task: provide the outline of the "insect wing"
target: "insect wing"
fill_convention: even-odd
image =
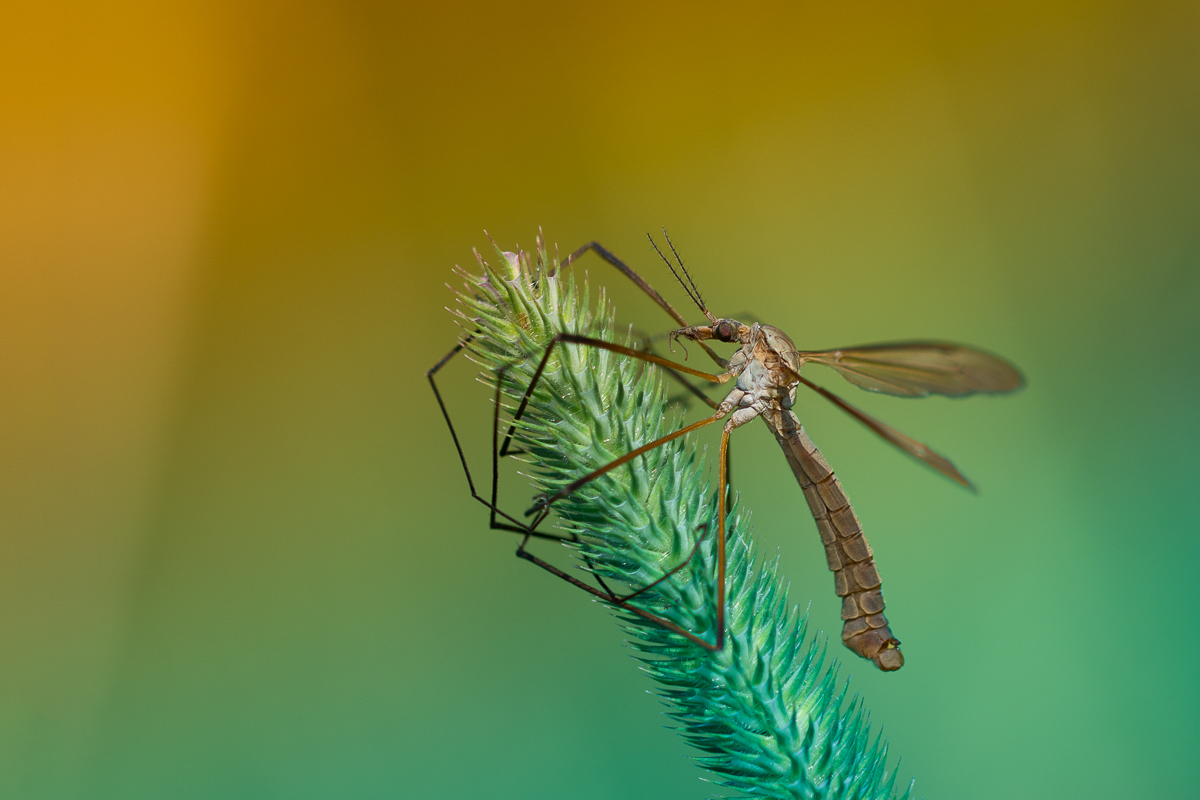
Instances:
[[[797,354],[802,362],[812,362],[831,367],[852,383],[866,390],[899,396],[920,397],[936,394],[957,397],[977,393],[1000,393],[1014,390],[1023,386],[1023,378],[1015,366],[1001,358],[970,347],[946,342],[900,342],[863,346],[826,351],[801,351]]]

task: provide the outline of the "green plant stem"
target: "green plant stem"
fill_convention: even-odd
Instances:
[[[682,736],[704,754],[697,759],[726,787],[755,798],[893,798],[895,774],[886,771],[887,745],[872,739],[860,702],[845,703],[846,687],[838,683],[836,662],[816,642],[805,642],[808,617],[790,604],[775,562],[758,563],[745,512],[735,504],[727,520],[727,631],[724,649],[712,653],[662,626],[611,603],[639,652],[644,670],[656,680]],[[631,602],[711,642],[715,639],[716,497],[708,482],[704,455],[684,436],[614,469],[554,504],[560,529],[579,538],[574,547],[583,564],[612,585],[643,588],[686,561],[700,537],[696,555],[679,571]],[[661,369],[596,347],[560,343],[552,355],[522,419],[516,425],[516,436],[538,490],[547,494],[680,426],[678,415],[670,413]],[[539,238],[536,258],[497,250],[500,262],[492,267],[477,255],[481,274],[461,273],[466,280],[459,314],[464,330],[473,335],[468,352],[500,386],[510,408],[526,390],[549,342],[556,333],[569,332],[614,341],[614,318],[602,292],[591,311],[586,283],[577,288],[572,269],[560,271]]]

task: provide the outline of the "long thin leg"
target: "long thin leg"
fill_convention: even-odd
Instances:
[[[616,595],[604,582],[598,571],[584,553],[584,559],[604,591],[591,586],[529,552],[527,546],[530,537],[549,514],[552,503],[574,492],[587,483],[641,455],[699,428],[719,420],[725,413],[720,414],[686,427],[636,449],[566,486],[558,492],[538,503],[530,512],[540,512],[529,525],[528,532],[517,548],[517,556],[527,560],[593,595],[675,632],[709,650],[720,650],[723,646],[723,610],[718,612],[719,627],[715,646],[672,622],[629,603],[634,598],[655,587],[675,574],[689,564],[698,550],[700,543],[699,538],[686,559],[653,582],[623,597]],[[724,582],[724,560],[723,555],[720,562],[719,581]],[[572,534],[572,540],[578,543],[578,538]]]
[[[539,500],[526,514],[537,514],[532,527],[536,527],[550,512],[550,506],[581,488],[588,483],[616,468],[683,435],[718,421],[724,417],[726,413],[718,411],[717,414],[673,432],[631,451],[586,475],[573,481],[553,494]],[[721,455],[723,460],[727,449],[723,446]],[[724,477],[724,467],[722,466],[722,480]]]
[[[502,527],[494,524],[495,516],[498,510],[498,485],[499,463],[498,439],[499,433],[501,400],[504,371],[500,370],[497,374],[494,404],[492,440],[492,515],[493,527]],[[519,549],[523,549],[530,536],[568,540],[576,544],[581,544],[578,534],[573,530],[568,536],[552,536],[537,533],[536,529],[545,518],[544,514],[532,523],[526,525],[524,531],[503,526],[504,529],[528,533]],[[581,550],[580,554],[588,568],[593,574],[605,593],[616,601],[620,600],[596,569],[589,556]],[[687,560],[667,574],[672,574],[686,564]]]
[[[698,550],[703,537],[697,537],[697,540],[687,558],[682,562],[659,578],[643,587],[621,598],[622,603],[626,602],[640,595],[662,583],[678,572],[690,563]],[[703,529],[707,534],[707,523],[703,523],[697,530]]]
[[[493,425],[493,461],[492,496],[490,502],[478,493],[465,455],[448,411],[434,378],[435,374],[472,341],[473,333],[453,348],[431,368],[427,372],[428,379],[444,419],[448,427],[467,480],[471,496],[490,510],[490,528],[509,531],[559,541],[568,538],[560,535],[536,532],[520,520],[506,513],[497,507],[498,468],[496,458],[497,427],[499,416],[499,397],[496,398]],[[502,517],[507,523],[498,521],[497,516]],[[499,384],[497,384],[497,396],[499,393]]]
[[[723,437],[721,465],[719,591],[717,643],[715,647],[667,620],[625,603],[669,578],[689,562],[698,548],[699,541],[686,560],[652,583],[622,598],[614,594],[597,574],[604,592],[587,585],[530,553],[525,549],[530,537],[562,540],[568,537],[539,533],[535,529],[548,514],[550,505],[558,496],[547,500],[541,514],[531,525],[524,525],[498,508],[498,457],[508,454],[516,422],[524,411],[536,383],[544,369],[554,345],[561,341],[589,344],[663,366],[712,407],[717,405],[680,376],[682,372],[721,384],[731,376],[726,374],[717,376],[691,369],[651,354],[642,353],[623,346],[564,333],[551,342],[520,405],[512,427],[507,432],[503,447],[497,452],[500,386],[498,381],[493,424],[493,474],[491,503],[484,499],[477,492],[460,442],[433,376],[474,338],[473,334],[456,346],[426,373],[449,429],[466,476],[472,497],[490,509],[490,527],[525,534],[516,553],[596,596],[614,603],[686,637],[707,649],[718,650],[724,645],[724,507],[728,484],[728,430]],[[686,327],[688,323],[679,312],[631,268],[597,242],[590,242],[576,250],[559,264],[565,267],[590,250],[627,276],[680,325]],[[630,453],[615,462],[572,484],[575,488],[653,448],[715,420],[710,419],[684,429]],[[697,344],[723,369],[728,362],[719,357],[703,342]],[[497,514],[512,524],[497,522]]]
[[[689,391],[697,396],[713,409],[718,408],[720,404],[703,394],[703,387],[699,387],[686,380],[683,376],[670,369],[664,369],[668,374],[686,387]],[[724,461],[726,472],[726,488],[731,487],[732,483],[732,461],[731,448],[727,447]]]
[[[728,488],[727,460],[731,425],[727,424],[722,431],[719,459],[718,527],[717,547],[718,561],[717,604],[717,623],[716,650],[722,649],[724,637],[724,623],[726,584],[725,578],[726,566],[726,503]]]
[[[576,249],[560,262],[560,268],[568,266],[590,250],[594,252],[603,260],[613,266],[632,281],[673,319],[681,326],[688,327],[688,321],[644,279],[614,254],[598,242],[592,241]],[[716,402],[704,395],[701,390],[693,385],[672,368],[661,361],[655,361],[667,369],[669,374],[684,385],[686,389],[714,409],[718,406]],[[728,361],[720,357],[702,341],[697,343],[719,367],[726,368]],[[510,428],[500,455],[508,455],[512,432]],[[740,312],[735,318],[756,321],[757,317],[750,312]],[[728,471],[731,465],[727,457],[725,464]],[[544,364],[539,367],[539,376]],[[521,412],[526,401],[523,400]]]
[[[878,435],[907,454],[925,463],[973,492],[977,491],[976,487],[958,470],[950,460],[923,444],[853,406],[838,396],[802,377],[797,375],[800,382],[827,399],[862,423]]]
[[[560,267],[566,267],[590,250],[594,252],[603,260],[616,268],[631,280],[658,305],[681,326],[687,327],[689,323],[679,312],[646,281],[613,253],[596,241],[592,241],[578,248],[561,261]],[[701,390],[689,382],[672,367],[664,363],[656,357],[654,361],[667,369],[670,375],[684,385],[686,389],[714,409],[718,406],[716,402],[704,395]],[[696,342],[717,365],[723,368],[727,367],[728,361],[720,357],[704,341]],[[722,462],[727,478],[731,483],[731,461],[727,444]],[[754,321],[758,318],[750,312],[741,312],[734,317]],[[511,427],[502,449],[502,454],[507,453],[512,433]],[[547,353],[539,367],[535,380],[539,377],[549,353]],[[523,398],[522,405],[518,412],[518,419],[528,399]],[[622,352],[611,347],[615,352]]]
[[[716,384],[724,383],[733,376],[729,373],[715,375],[677,364],[654,354],[593,338],[560,332],[551,340],[518,407],[499,453],[502,457],[508,454],[517,423],[522,416],[543,373],[555,346],[562,342],[589,345],[650,362],[663,367],[682,381],[681,372],[699,377]],[[727,444],[721,455],[723,467],[728,478],[730,462]],[[573,491],[588,481],[602,473],[598,473],[566,488]],[[701,394],[699,395],[715,409],[720,406]],[[682,430],[686,431],[704,426],[705,422]],[[537,527],[548,511],[535,521],[533,527]],[[619,465],[615,462],[602,469],[607,470]],[[723,480],[723,486],[729,487],[728,480]],[[626,460],[632,458],[633,454],[627,454]],[[684,383],[694,389],[689,382]],[[647,445],[647,450],[654,448]],[[668,439],[660,440],[665,443]]]
[[[693,384],[682,375],[672,369],[664,368],[664,371],[668,373],[670,377],[685,387],[688,393],[698,398],[707,405],[715,410],[720,404],[703,393],[705,387],[700,387]],[[675,395],[676,399],[682,395]],[[672,402],[669,397],[668,402]]]
[[[542,375],[555,347],[562,342],[590,345],[685,373],[716,383],[724,383],[733,376],[729,373],[715,375],[680,365],[658,356],[613,343],[589,337],[566,333],[558,333],[549,343],[525,393],[522,398],[500,451],[501,456],[507,455],[517,423],[523,415],[534,390]]]
[[[659,585],[687,566],[698,551],[702,538],[698,537],[687,558],[679,564],[654,581],[624,596],[619,596],[607,589],[603,592],[587,585],[547,563],[529,553],[525,548],[528,538],[524,539],[518,549],[518,556],[531,561],[559,576],[597,596],[622,607],[626,607],[626,603]],[[707,522],[697,529],[707,531]],[[652,615],[647,618],[656,620],[660,619]],[[631,610],[638,610],[631,607],[627,607]]]
[[[708,649],[720,650],[724,640],[718,635],[718,643],[715,648],[704,640],[672,622],[629,603],[633,599],[665,581],[689,564],[698,550],[701,542],[697,540],[687,558],[656,580],[625,596],[619,596],[609,588],[587,555],[581,553],[590,570],[602,587],[603,591],[585,583],[529,552],[527,546],[530,537],[536,535],[534,530],[548,516],[550,503],[559,498],[555,496],[545,503],[545,508],[531,524],[516,551],[517,556],[527,560],[593,595],[675,632]],[[565,496],[587,482],[643,453],[715,420],[708,420],[683,430],[678,431],[628,454],[567,487],[560,495]],[[578,536],[572,532],[571,541],[579,543]],[[494,443],[498,423],[494,428]],[[700,526],[707,531],[707,525]]]
[[[602,259],[619,270],[631,280],[682,327],[690,325],[685,318],[647,282],[631,268],[612,253],[597,242],[593,241],[578,248],[559,263],[561,268],[568,266],[588,251],[593,251]],[[703,342],[697,342],[700,348],[704,350],[717,365],[724,368],[728,362],[720,357]]]
[[[672,369],[664,367],[664,371],[672,378],[684,386],[689,393],[697,397],[707,405],[715,410],[719,407],[719,403],[703,393],[706,387],[697,386],[689,381],[681,374]],[[731,448],[726,453],[725,463],[727,479],[726,486],[732,486],[732,463]],[[668,402],[672,402],[674,398],[668,398]],[[675,398],[681,397],[677,394]]]
[[[724,643],[724,587],[725,581],[724,520],[728,487],[728,430],[722,435],[719,495],[718,574],[717,632],[715,644],[711,644],[663,619],[623,602],[617,603],[647,619],[658,622],[709,650],[721,650]],[[570,483],[550,496],[542,498],[527,513],[536,515],[529,525],[531,529],[537,528],[551,512],[551,506],[607,472],[688,433],[718,421],[726,416],[726,412],[718,409],[717,414],[666,435],[635,449]],[[548,346],[522,399],[500,453],[504,453],[510,442],[517,422],[523,413],[555,346],[562,342],[596,346],[653,363],[679,367],[665,359],[601,340],[569,334],[557,334]],[[611,591],[606,595],[530,554],[525,548],[526,538],[518,549],[517,554],[597,596],[616,602]],[[723,382],[729,378],[729,374],[713,375],[688,368],[682,370],[714,382]]]
[[[609,588],[585,554],[585,559],[603,590],[590,586],[529,552],[526,548],[531,536],[559,541],[568,540],[579,543],[578,535],[565,536],[542,533],[535,530],[546,515],[542,514],[533,524],[525,524],[504,512],[497,505],[498,483],[498,442],[500,402],[503,372],[497,376],[496,395],[494,399],[492,450],[493,460],[492,495],[490,503],[478,494],[467,462],[455,429],[434,378],[435,374],[474,339],[473,333],[454,347],[426,373],[450,432],[466,476],[472,497],[491,510],[490,527],[524,534],[516,554],[601,599],[602,599],[676,632],[703,646],[711,648],[705,641],[665,619],[630,604],[629,601],[660,584],[688,565],[698,550],[700,541],[696,542],[687,558],[655,581],[625,596],[618,595]],[[512,524],[497,521],[497,514]]]
[[[705,649],[712,651],[720,650],[723,644],[723,635],[718,631],[718,646],[713,645],[674,623],[633,605],[627,604],[625,600],[603,592],[587,584],[527,551],[525,547],[527,538],[522,541],[517,551],[518,557],[525,559],[597,597],[618,606],[687,638]],[[686,561],[650,586],[655,585],[671,575],[687,563]],[[694,556],[696,548],[692,551]]]

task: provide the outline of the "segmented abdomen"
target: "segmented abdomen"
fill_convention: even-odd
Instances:
[[[844,621],[842,636],[844,644],[858,655],[873,660],[884,672],[898,669],[904,664],[898,640],[892,635],[883,611],[885,605],[881,591],[881,580],[860,523],[832,470],[792,412],[786,410],[763,415],[779,441],[807,500],[825,548],[829,568],[834,572],[836,594],[843,599],[842,617]]]

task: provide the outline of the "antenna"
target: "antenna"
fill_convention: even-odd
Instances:
[[[662,229],[665,238],[675,258],[695,293],[696,297],[699,298],[699,304],[702,310],[707,314],[708,311],[701,294],[698,288],[694,283],[690,275],[672,243],[664,225]]]
[[[699,291],[671,242],[664,226],[663,231],[667,241],[687,281],[680,277],[679,273],[658,247],[650,233],[646,235],[657,253],[664,262],[692,300],[710,321],[715,323],[715,318],[707,308]]]

